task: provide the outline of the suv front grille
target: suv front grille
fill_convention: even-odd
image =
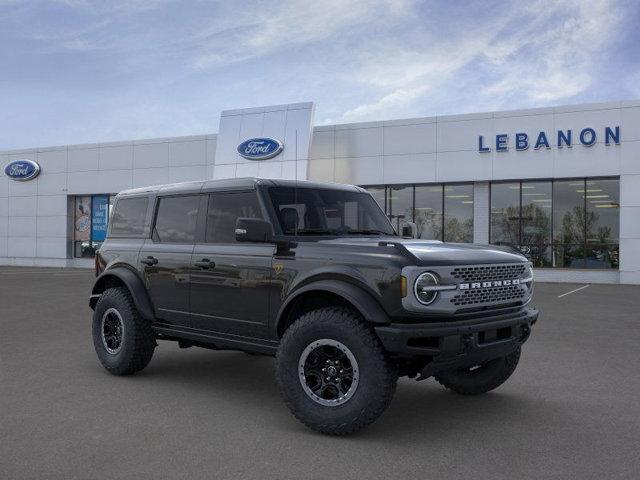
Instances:
[[[460,294],[456,295],[450,300],[454,305],[458,306],[473,305],[487,303],[515,301],[522,299],[525,295],[525,291],[519,286],[504,286],[500,287],[490,287],[471,290],[467,290]]]
[[[474,266],[454,268],[451,272],[451,277],[463,282],[474,282],[490,280],[505,280],[519,278],[524,274],[526,268],[525,264],[506,264],[504,265]]]

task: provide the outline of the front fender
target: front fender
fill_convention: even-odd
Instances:
[[[111,281],[115,280],[118,283],[123,283],[130,292],[137,309],[143,318],[153,321],[155,318],[154,311],[146,289],[142,280],[136,273],[125,267],[114,267],[105,271],[97,278],[92,290],[90,301],[90,306],[93,310],[99,298]]]
[[[277,318],[276,329],[279,329],[288,308],[296,299],[305,294],[316,291],[319,292],[328,292],[340,296],[353,305],[366,320],[377,324],[386,324],[390,322],[389,317],[376,299],[362,288],[348,282],[334,279],[335,280],[320,280],[309,283],[299,288],[288,297],[279,310]]]

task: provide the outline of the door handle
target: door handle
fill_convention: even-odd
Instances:
[[[214,268],[215,267],[215,263],[210,260],[205,258],[200,261],[198,261],[194,262],[194,266],[204,269]]]
[[[158,263],[158,259],[152,256],[148,256],[148,257],[141,259],[140,262],[149,266],[152,266]]]

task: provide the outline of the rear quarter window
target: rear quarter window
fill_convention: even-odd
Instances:
[[[110,235],[122,237],[141,237],[144,233],[144,228],[148,205],[149,201],[148,197],[137,197],[135,198],[128,198],[118,199],[114,208],[111,219]]]

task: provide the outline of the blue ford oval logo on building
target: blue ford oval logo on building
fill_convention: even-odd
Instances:
[[[27,181],[37,177],[41,170],[39,164],[31,160],[25,159],[13,161],[6,165],[4,171],[7,176],[13,180],[20,181]]]
[[[283,149],[283,144],[278,140],[270,138],[253,138],[241,143],[237,148],[238,153],[243,157],[252,160],[264,160],[277,156]]]

